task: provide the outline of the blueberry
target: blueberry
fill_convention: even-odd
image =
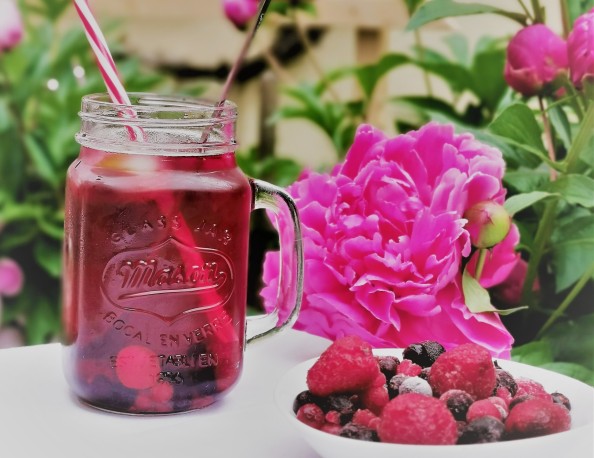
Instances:
[[[490,416],[484,416],[472,421],[466,425],[458,439],[458,444],[464,444],[487,443],[499,441],[502,437],[505,430],[505,425],[500,421]]]
[[[396,374],[398,366],[400,363],[399,359],[393,356],[382,356],[377,358],[378,363],[380,370],[384,375],[387,381],[388,381]]]
[[[569,400],[566,396],[561,393],[557,392],[555,392],[551,394],[554,403],[560,404],[567,408],[567,410],[571,411],[571,404]]]
[[[465,391],[452,389],[445,392],[439,399],[444,402],[456,420],[461,421],[465,421],[468,410],[470,406],[474,401],[473,397]]]
[[[441,354],[445,352],[445,348],[439,343],[435,341],[425,341],[409,345],[403,352],[403,357],[424,368],[426,367],[430,367]]]
[[[400,386],[405,380],[409,378],[409,376],[402,374],[398,374],[390,379],[387,386],[388,390],[389,398],[392,399],[398,395]]]
[[[339,436],[366,441],[379,442],[379,438],[376,431],[372,429],[359,425],[352,423],[347,423],[341,430]]]
[[[326,413],[330,411],[335,411],[339,413],[340,417],[340,424],[343,425],[350,422],[355,412],[359,406],[359,397],[355,395],[329,395],[328,397],[324,398],[320,404],[322,410]]]
[[[518,388],[518,386],[512,375],[508,372],[500,368],[496,368],[496,385],[494,391],[494,395],[497,389],[501,388],[505,388],[508,390],[512,397],[516,395]]]
[[[323,398],[320,397],[313,394],[308,390],[306,390],[299,393],[296,397],[293,403],[293,409],[294,413],[298,413],[297,412],[301,406],[312,403],[314,404],[321,405],[323,402]]]

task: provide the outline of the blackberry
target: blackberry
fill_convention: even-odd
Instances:
[[[425,368],[424,367],[419,375],[419,377],[427,381],[429,381],[430,371],[431,373],[431,368],[429,367]]]
[[[323,402],[323,398],[317,396],[313,394],[308,390],[306,390],[299,393],[296,397],[293,403],[293,409],[294,413],[298,413],[297,412],[301,406],[312,403],[314,404],[321,405]]]
[[[458,439],[458,444],[471,444],[496,442],[501,439],[505,430],[505,426],[501,421],[489,416],[485,416],[472,421],[466,425]]]
[[[350,422],[355,412],[360,404],[358,395],[331,395],[322,399],[319,405],[325,413],[332,411],[336,411],[340,417],[340,424],[343,425]]]
[[[518,389],[518,385],[512,375],[508,372],[496,366],[496,386],[494,390],[494,396],[498,388],[505,388],[508,390],[512,397],[516,395]]]
[[[556,403],[562,405],[567,408],[568,411],[571,411],[571,404],[569,400],[566,396],[561,393],[557,392],[555,392],[551,394],[554,403]]]
[[[374,442],[379,442],[379,438],[376,431],[372,429],[353,423],[347,423],[341,430],[339,435],[343,437],[360,440]]]
[[[430,367],[441,354],[445,352],[445,348],[439,343],[435,341],[424,341],[422,342],[409,345],[403,352],[403,357],[424,368]]]
[[[449,390],[439,397],[440,400],[445,403],[447,407],[457,421],[465,421],[469,407],[473,404],[474,398],[466,392],[462,390]]]
[[[396,357],[392,356],[380,356],[382,357],[377,357],[377,359],[380,370],[384,375],[388,382],[392,377],[396,375],[398,366],[400,364],[400,360]]]

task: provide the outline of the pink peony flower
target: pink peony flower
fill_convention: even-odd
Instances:
[[[584,77],[594,78],[594,9],[589,12],[577,18],[573,28],[568,37],[568,48],[570,73],[573,84],[578,88],[582,88]]]
[[[568,60],[567,47],[565,41],[546,26],[542,24],[535,24],[522,29],[510,40],[507,50],[507,58],[504,73],[505,80],[512,88],[526,96],[530,96],[538,94],[562,72],[568,69]]]
[[[258,0],[223,0],[223,8],[226,16],[237,28],[242,28],[257,14],[259,2]]]
[[[389,138],[370,126],[364,125],[359,128],[345,161],[328,174],[307,172],[288,189],[299,207],[304,237],[305,279],[302,310],[294,328],[334,340],[345,335],[358,335],[376,347],[403,347],[420,340],[435,339],[448,348],[467,342],[477,342],[499,357],[508,357],[513,340],[496,313],[473,314],[465,305],[461,287],[462,261],[472,253],[464,212],[475,204],[487,200],[503,204],[505,193],[502,184],[504,162],[499,151],[478,142],[471,135],[455,135],[453,127],[431,123],[416,132]],[[497,268],[510,271],[518,258],[513,251],[519,233],[514,229],[507,237],[508,243],[496,246],[485,266],[483,281],[495,280]],[[274,307],[278,282],[279,258],[278,253],[267,253],[263,278],[265,285],[261,293],[268,311]]]
[[[17,6],[14,0],[0,0],[0,52],[11,49],[21,41],[23,34],[23,26],[21,16]]]

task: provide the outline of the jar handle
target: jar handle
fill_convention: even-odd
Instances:
[[[254,209],[267,209],[276,215],[280,247],[280,268],[278,280],[278,289],[274,311],[267,314],[247,318],[246,337],[247,343],[268,335],[274,334],[289,326],[293,325],[297,318],[301,304],[303,288],[303,253],[301,228],[296,204],[287,192],[280,188],[260,180],[250,180],[252,186],[254,199]]]

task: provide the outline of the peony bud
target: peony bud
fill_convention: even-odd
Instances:
[[[568,37],[568,52],[570,73],[573,84],[579,89],[582,89],[584,78],[594,78],[594,9],[589,12],[577,18],[573,28]]]
[[[502,241],[507,235],[511,227],[511,218],[503,206],[491,201],[484,201],[476,204],[466,211],[464,216],[468,221],[466,228],[469,232],[472,244],[478,248],[490,248]]]
[[[568,67],[567,47],[565,41],[543,24],[536,24],[522,29],[512,38],[508,45],[504,76],[507,83],[515,90],[526,96],[531,96],[542,92],[546,86],[555,80],[559,73],[566,71]]]
[[[248,21],[252,19],[257,14],[259,1],[257,0],[223,0],[223,8],[226,16],[235,26],[241,29],[244,28]]]
[[[11,49],[21,41],[23,34],[23,25],[20,13],[14,0],[0,0],[0,52]]]
[[[11,259],[7,258],[2,258],[0,261],[0,296],[13,296],[17,294],[21,291],[23,284],[23,274],[21,269],[17,263]]]

